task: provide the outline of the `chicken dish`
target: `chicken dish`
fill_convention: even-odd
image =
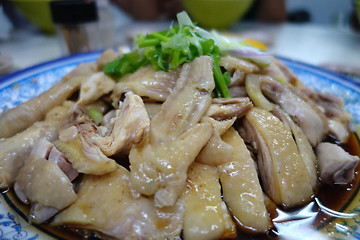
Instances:
[[[241,233],[266,235],[274,226],[270,212],[274,205],[286,211],[303,206],[314,200],[320,185],[347,185],[353,181],[359,158],[348,153],[341,146],[347,142],[351,133],[350,114],[344,110],[342,100],[336,96],[317,92],[306,86],[281,62],[269,54],[240,42],[230,40],[214,32],[208,32],[193,24],[186,13],[182,12],[178,16],[178,23],[167,30],[137,36],[132,50],[127,52],[110,49],[103,52],[96,62],[81,64],[65,76],[46,92],[14,108],[3,111],[0,118],[0,187],[13,189],[18,199],[29,207],[28,221],[33,224],[44,224],[56,227],[66,226],[82,233],[95,233],[105,239],[215,239],[234,238]]]

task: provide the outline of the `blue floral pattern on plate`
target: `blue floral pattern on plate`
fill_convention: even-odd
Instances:
[[[8,212],[7,214],[0,214],[0,239],[3,240],[9,240],[13,239],[15,240],[22,239],[33,240],[38,239],[38,234],[36,234],[30,237],[29,238],[30,234],[22,228],[20,224],[16,222],[15,215],[14,215]]]
[[[6,109],[11,108],[36,96],[47,90],[56,82],[80,63],[94,61],[100,54],[100,52],[90,52],[71,56],[44,63],[0,78],[0,112]],[[353,124],[360,124],[360,104],[358,104],[360,97],[360,84],[352,79],[312,66],[283,58],[279,59],[284,63],[308,86],[314,88],[314,90],[328,93],[336,95],[344,99],[345,108],[353,115]],[[13,208],[10,207],[2,195],[0,198],[0,240],[20,240],[49,239],[50,236],[29,224],[20,216],[16,212]]]

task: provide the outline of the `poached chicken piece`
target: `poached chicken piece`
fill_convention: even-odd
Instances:
[[[220,174],[220,179],[223,191],[223,197],[232,214],[243,229],[250,232],[265,232],[272,226],[264,201],[263,193],[260,184],[255,163],[250,154],[244,142],[237,132],[234,128],[230,128],[222,137],[224,141],[233,147],[232,158],[228,161],[218,166]]]
[[[275,79],[282,83],[289,83],[295,86],[299,86],[298,85],[302,86],[302,84],[300,81],[291,70],[277,59],[273,57],[273,59],[269,66],[262,70],[262,74],[270,76]]]
[[[5,110],[0,117],[0,124],[1,128],[0,133],[0,138],[7,138],[12,136],[19,132],[23,131],[37,121],[43,120],[47,112],[56,106],[60,105],[79,89],[83,81],[87,80],[87,77],[96,71],[96,68],[93,63],[86,63],[88,64],[83,64],[76,68],[53,86],[49,90],[38,96],[9,110]]]
[[[63,106],[57,106],[47,113],[44,121],[37,122],[25,130],[15,135],[0,142],[0,187],[5,188],[11,186],[14,182],[15,178],[23,164],[37,142],[43,138],[49,141],[57,139],[59,134],[58,129],[62,120],[66,116],[67,112],[72,105],[70,102],[65,102]]]
[[[108,157],[123,151],[128,152],[132,144],[138,143],[142,138],[145,128],[149,126],[150,121],[141,98],[130,92],[126,94],[124,102],[121,102],[117,111],[113,114],[109,124],[110,129],[106,129],[106,135],[102,136],[99,131],[100,127],[87,120],[85,115],[80,111],[74,112],[73,115],[78,115],[73,122],[73,125],[63,130],[68,133],[62,135],[68,135],[71,137],[61,137],[60,140],[55,141],[55,145],[66,154],[69,160],[79,172],[99,175],[114,171],[116,162]]]
[[[112,91],[115,85],[114,81],[109,77],[102,72],[98,72],[93,74],[89,77],[81,84],[79,101],[78,99],[77,104],[78,105],[85,105],[94,102],[102,96]]]
[[[78,172],[82,173],[100,175],[116,170],[116,163],[113,159],[109,158],[102,152],[98,146],[93,143],[92,138],[96,133],[96,125],[89,121],[85,121],[76,126],[76,128],[70,127],[75,133],[69,138],[64,141],[59,139],[59,140],[54,141],[54,144],[58,150],[65,154],[67,158]]]
[[[212,59],[207,56],[202,56],[188,64],[184,64],[179,78],[173,91],[162,106],[160,112],[151,120],[150,129],[145,134],[144,140],[138,145],[132,148],[129,155],[130,165],[130,187],[144,195],[150,196],[155,195],[155,204],[161,207],[174,205],[178,197],[184,188],[187,175],[187,168],[193,162],[200,151],[210,138],[213,131],[210,123],[198,123],[211,103],[211,93],[214,88],[214,83],[212,71]]]
[[[276,110],[272,111],[274,115],[279,117],[282,122],[286,125],[288,125],[289,130],[291,130],[297,146],[300,155],[305,165],[308,172],[309,179],[314,192],[317,192],[318,188],[318,184],[317,165],[317,159],[312,147],[310,144],[301,128],[296,124],[294,122],[290,116],[286,112],[281,109],[277,107]]]
[[[184,210],[183,205],[183,201],[179,199],[174,206],[160,209],[154,207],[153,199],[142,197],[134,199],[129,188],[129,172],[121,166],[117,166],[115,170],[111,173],[99,176],[91,175],[85,175],[79,187],[78,196],[78,200],[69,207],[57,215],[52,223],[54,225],[68,225],[81,226],[98,231],[117,239],[177,239],[181,233]]]
[[[184,240],[191,240],[228,238],[236,236],[236,227],[229,213],[225,204],[221,198],[221,187],[219,181],[219,173],[216,167],[215,167],[195,162],[188,168],[188,177],[183,195],[185,206],[184,224],[183,231]]]
[[[254,108],[245,115],[243,125],[244,129],[253,137],[257,147],[257,151],[258,165],[262,182],[268,196],[277,204],[282,205],[286,208],[289,208],[301,205],[310,201],[313,193],[306,167],[300,156],[292,135],[281,121],[269,112],[259,108]]]
[[[41,139],[34,148],[30,155],[26,160],[24,165],[20,170],[15,183],[15,190],[20,199],[26,203],[29,201],[33,204],[29,214],[29,221],[36,223],[41,223],[47,220],[59,211],[70,205],[72,203],[78,198],[74,190],[70,178],[75,178],[78,174],[71,168],[71,164],[67,163],[65,159],[61,159],[52,155],[53,150],[53,145],[44,139]]]
[[[210,117],[216,120],[228,120],[234,118],[232,117],[240,118],[249,110],[251,109],[253,105],[248,97],[241,97],[237,98],[218,98],[212,99],[212,103],[209,107],[204,116]],[[151,119],[159,112],[161,108],[161,104],[157,103],[145,103],[145,107],[147,111],[150,118]]]
[[[316,191],[318,187],[318,179],[316,165],[316,157],[313,150],[311,145],[304,131],[298,126],[287,112],[278,105],[272,103],[263,95],[262,88],[262,84],[273,84],[277,85],[280,84],[268,76],[256,75],[248,75],[246,82],[246,86],[249,96],[257,107],[260,107],[266,110],[271,112],[280,119],[289,131],[291,131],[296,142],[297,147],[301,157],[307,169],[312,188]],[[324,135],[320,130],[319,135],[320,136]],[[284,89],[287,86],[283,86]]]
[[[232,156],[233,147],[225,142],[221,139],[221,135],[225,133],[234,123],[236,119],[235,117],[232,119],[224,121],[218,121],[213,119],[209,117],[203,117],[200,122],[209,122],[212,126],[214,130],[213,135],[208,142],[200,152],[196,159],[198,162],[212,166],[216,166],[225,162]]]
[[[240,118],[248,111],[252,108],[252,104],[249,98],[245,97],[241,98],[217,98],[212,100],[212,103],[205,114],[205,115],[213,118],[217,120],[224,120],[229,119],[234,117],[239,118]]]
[[[320,115],[318,111],[314,110],[311,105],[306,102],[287,87],[279,82],[273,81],[267,81],[262,83],[261,88],[264,94],[272,100],[282,108],[285,112],[291,116],[294,121],[298,124],[303,131],[307,137],[312,146],[316,146],[317,144],[321,142],[327,132],[327,123],[325,119]]]
[[[315,92],[315,91],[309,88],[305,87],[301,87],[300,90],[314,102],[325,115],[328,119],[329,129],[330,133],[338,139],[341,143],[345,143],[349,136],[350,131],[349,128],[349,124],[351,116],[344,108],[344,103],[342,99],[336,96],[324,93]]]
[[[105,155],[110,156],[114,155],[122,151],[128,152],[132,145],[137,143],[141,141],[145,130],[150,124],[150,120],[147,113],[143,102],[141,98],[137,95],[131,92],[125,94],[125,98],[124,102],[119,102],[119,109],[115,111],[114,115],[110,122],[112,125],[108,132],[110,133],[105,136],[94,136],[92,139],[95,144],[100,147],[101,150]]]
[[[329,184],[347,184],[351,182],[354,178],[354,172],[357,165],[359,161],[359,157],[350,155],[349,153],[345,152],[342,148],[335,144],[324,142],[318,145],[316,149],[319,164],[320,176],[322,182]]]
[[[237,71],[235,70],[241,71],[246,73],[250,73],[257,72],[260,70],[258,66],[253,63],[250,62],[245,60],[229,56],[225,56],[227,57],[222,57],[220,60],[219,65],[223,67],[227,70],[232,71]]]
[[[179,70],[175,70],[167,72],[161,71],[154,71],[152,67],[149,66],[140,68],[137,72],[130,74],[121,79],[121,80],[115,87],[112,97],[114,101],[118,101],[123,93],[131,91],[138,95],[142,97],[148,98],[153,101],[159,101],[164,102],[171,93],[179,76]]]
[[[265,96],[269,98],[273,101],[288,114],[290,115],[294,122],[298,124],[305,134],[312,146],[316,146],[324,137],[328,130],[328,125],[325,116],[321,113],[319,109],[310,104],[294,93],[291,89],[294,89],[289,85],[285,85],[278,82],[268,76],[256,75],[252,74],[247,76],[246,83],[246,88],[250,98],[256,106],[259,106],[269,111],[273,110],[275,104],[271,104],[265,97]]]

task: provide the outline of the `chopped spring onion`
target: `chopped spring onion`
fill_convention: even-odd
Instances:
[[[230,75],[228,72],[222,73],[218,63],[220,59],[220,54],[229,52],[234,53],[240,57],[252,60],[256,63],[264,65],[268,64],[268,55],[260,51],[239,43],[231,43],[223,37],[216,33],[211,33],[195,25],[188,16],[186,12],[182,12],[177,15],[179,26],[172,26],[166,30],[145,35],[140,34],[136,37],[133,50],[129,53],[123,55],[121,58],[107,64],[103,69],[105,73],[116,79],[119,79],[126,74],[134,72],[143,66],[152,65],[155,70],[169,71],[178,68],[181,64],[192,61],[196,58],[203,55],[211,56],[213,60],[213,68],[215,88],[213,96],[222,97],[231,97],[230,93],[227,86],[230,82]]]
[[[100,111],[96,108],[90,108],[88,111],[88,113],[93,122],[97,125],[98,125],[102,122],[103,118],[103,115],[101,111]]]

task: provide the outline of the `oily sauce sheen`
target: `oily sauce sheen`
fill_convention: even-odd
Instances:
[[[309,232],[326,226],[327,222],[331,221],[332,217],[321,210],[316,203],[317,200],[324,206],[332,210],[338,211],[340,212],[347,207],[347,204],[352,201],[354,197],[358,194],[360,178],[358,173],[360,169],[359,164],[356,169],[354,181],[350,184],[344,186],[336,185],[330,185],[320,184],[319,191],[316,195],[313,201],[299,209],[294,209],[289,211],[285,211],[275,206],[271,207],[271,204],[268,204],[268,210],[275,226],[266,234],[251,235],[243,232],[243,231],[239,226],[238,235],[235,239],[278,239],[279,234],[283,236],[283,231],[286,232],[286,228],[292,228],[292,223],[294,228],[296,228],[297,232]],[[103,239],[102,234],[88,230],[78,229],[75,227],[53,227],[46,224],[41,224],[34,227],[57,239]],[[26,220],[30,207],[20,202],[12,189],[7,189],[1,193],[9,205],[22,217]],[[359,141],[355,133],[351,133],[348,143],[342,146],[346,151],[352,155],[360,156],[360,148]],[[315,216],[310,224],[296,224],[296,220],[303,219],[298,215],[304,213],[305,210],[307,214]],[[278,227],[276,226],[286,225],[288,227]],[[282,219],[278,219],[281,214]],[[282,239],[286,238],[286,234],[282,238]]]

